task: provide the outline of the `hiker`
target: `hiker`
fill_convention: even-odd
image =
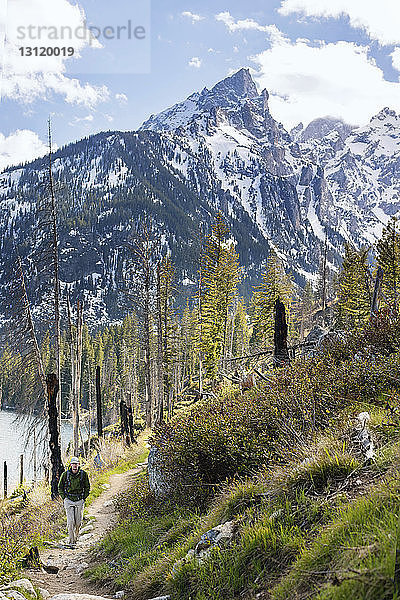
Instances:
[[[67,518],[67,525],[69,537],[69,544],[73,547],[75,547],[82,521],[84,503],[89,494],[90,488],[90,484],[88,475],[84,470],[80,469],[80,462],[78,457],[72,457],[70,461],[70,466],[68,470],[63,472],[59,481],[58,490],[60,495],[63,500]]]

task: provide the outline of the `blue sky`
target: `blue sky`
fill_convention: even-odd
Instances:
[[[171,2],[151,0],[0,0],[0,170],[9,165],[33,158],[46,152],[46,132],[48,115],[52,116],[55,145],[59,146],[103,130],[134,130],[149,116],[183,99],[195,91],[212,85],[243,66],[249,67],[260,90],[265,87],[270,93],[270,110],[288,129],[302,120],[305,125],[314,118],[327,115],[338,116],[351,123],[362,125],[386,105],[400,112],[400,0],[247,0],[211,1],[175,0]],[[29,47],[74,47],[74,57],[51,57],[20,56]],[[59,39],[62,25],[74,32],[71,41]],[[75,36],[77,26],[85,33],[91,27],[92,37]],[[119,39],[115,39],[118,26],[120,30]]]

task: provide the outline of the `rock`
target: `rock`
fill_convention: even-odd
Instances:
[[[107,508],[108,507],[112,506],[113,504],[113,500],[109,500],[103,503],[103,507]]]
[[[16,590],[11,589],[3,592],[5,598],[9,600],[26,600],[27,596],[24,595],[20,592]]]
[[[10,590],[15,590],[28,598],[37,599],[37,595],[35,590],[30,580],[26,579],[21,579],[12,582],[6,586],[2,586],[0,589],[2,591],[8,596],[7,591]]]
[[[149,599],[150,600],[170,600],[171,597],[168,595],[164,595],[166,596],[159,596],[155,598]]]
[[[368,429],[367,424],[370,420],[370,416],[368,412],[361,412],[357,417],[357,424],[355,434],[355,441],[359,446],[362,453],[367,461],[372,461],[375,456],[374,445],[372,437]]]
[[[208,558],[213,548],[226,546],[230,544],[237,530],[237,525],[235,521],[230,521],[223,524],[219,525],[203,534],[194,549],[189,550],[185,557],[177,561],[173,566],[171,572],[173,576],[179,567],[186,562],[194,559],[201,563]]]
[[[282,509],[278,509],[278,510],[274,512],[270,515],[268,520],[271,521],[275,520],[277,518],[281,515],[283,511]]]
[[[53,596],[52,596],[50,600],[109,600],[109,598],[104,598],[104,597],[87,594],[69,593],[61,593]]]
[[[87,534],[80,536],[78,541],[83,542],[84,542],[92,538],[93,536],[93,534],[91,533],[87,533]]]
[[[201,555],[204,550],[209,550],[213,546],[217,546],[221,547],[229,544],[233,537],[236,530],[236,525],[235,521],[229,521],[216,527],[202,535],[200,540],[195,548],[195,555]]]
[[[89,565],[87,563],[83,563],[76,567],[75,572],[79,575],[83,573],[88,567]]]
[[[48,600],[51,596],[51,595],[48,590],[47,590],[43,588],[38,588],[38,590],[39,594],[42,599],[43,600]]]
[[[120,599],[124,597],[125,596],[125,592],[124,590],[120,590],[115,593],[115,597],[116,599]]]
[[[110,484],[108,483],[104,483],[106,484],[103,484],[100,486],[104,489],[108,489],[110,488]]]
[[[45,571],[49,574],[57,574],[59,570],[59,567],[55,565],[51,564],[43,564],[42,566]]]
[[[149,452],[147,469],[148,471],[150,489],[154,492],[155,496],[160,498],[166,496],[171,492],[172,484],[170,478],[160,464],[158,448],[152,447]]]
[[[93,524],[89,524],[87,525],[81,529],[80,530],[80,535],[82,535],[93,531],[94,530],[94,526]]]

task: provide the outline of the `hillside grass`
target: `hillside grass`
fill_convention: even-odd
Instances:
[[[173,600],[288,600],[392,600],[396,540],[400,509],[400,422],[397,409],[399,405],[400,353],[386,355],[383,342],[382,353],[371,360],[361,357],[359,351],[366,338],[360,338],[351,351],[335,347],[325,356],[309,363],[302,361],[287,372],[279,373],[272,384],[263,385],[244,395],[226,388],[214,404],[202,403],[178,416],[162,433],[168,441],[165,445],[165,466],[186,475],[165,500],[155,498],[148,486],[147,478],[142,476],[119,499],[120,523],[96,550],[97,564],[88,571],[88,576],[115,589],[122,587],[133,600],[169,593]],[[230,547],[214,549],[206,562],[185,557],[205,532],[219,524],[235,520],[237,532]],[[371,414],[370,427],[376,447],[376,460],[366,463],[354,439],[355,416],[364,410]],[[281,425],[275,433],[270,421],[280,405],[279,416],[288,415],[287,437]],[[214,429],[222,409],[231,435],[227,444],[225,432]],[[254,436],[254,414],[266,424],[267,435]],[[153,443],[163,439],[156,431]],[[233,406],[236,413],[226,409]],[[389,398],[392,409],[386,406]]]
[[[102,563],[89,571],[90,579],[128,590],[134,600],[166,593],[176,600],[231,600],[240,597],[280,600],[364,599],[383,600],[393,596],[394,552],[400,502],[400,483],[397,479],[397,465],[393,461],[394,453],[388,450],[400,444],[400,432],[388,436],[392,443],[388,446],[380,430],[381,447],[376,464],[364,465],[361,456],[353,456],[348,447],[350,443],[325,434],[304,451],[307,460],[294,460],[288,465],[261,471],[252,478],[239,479],[223,487],[204,513],[200,513],[185,506],[158,501],[152,496],[144,477],[140,477],[134,488],[119,499],[123,518],[118,527],[104,539],[96,553]],[[235,519],[239,533],[231,548],[214,550],[210,559],[201,564],[195,560],[181,561],[205,532],[219,523]],[[381,429],[382,412],[372,412],[374,429]],[[134,494],[134,505],[128,505],[128,496]],[[341,433],[345,438],[348,432],[345,427]]]

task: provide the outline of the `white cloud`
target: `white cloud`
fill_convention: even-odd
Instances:
[[[67,61],[79,60],[81,51],[88,46],[98,49],[102,45],[91,36],[85,25],[85,16],[79,5],[73,5],[67,0],[52,0],[52,10],[49,10],[48,0],[8,0],[8,8],[6,24],[6,40],[1,57],[2,65],[0,80],[0,96],[28,103],[38,98],[46,99],[53,93],[62,95],[68,103],[84,104],[89,107],[108,99],[109,93],[105,86],[93,86],[89,84],[82,84],[78,79],[74,79],[66,74]],[[74,47],[74,56],[69,58],[62,53],[58,56],[22,56],[19,48],[36,47],[61,47]],[[80,31],[79,37],[76,31]]]
[[[79,117],[75,116],[73,120],[70,123],[69,121],[69,125],[74,126],[80,123],[89,123],[93,122],[94,118],[94,116],[90,114],[84,117]]]
[[[353,124],[364,124],[386,105],[400,111],[400,83],[385,81],[382,72],[373,59],[369,58],[367,48],[355,44],[342,41],[336,43],[312,45],[306,40],[298,40],[293,43],[283,37],[281,41],[272,41],[271,48],[251,58],[259,65],[259,74],[255,77],[261,87],[266,89],[271,93],[270,102],[271,110],[288,128],[303,120],[305,124],[315,118],[328,115],[340,117]]]
[[[268,33],[270,37],[276,37],[281,38],[282,34],[275,25],[262,25],[252,19],[247,18],[245,19],[235,21],[234,17],[227,11],[215,15],[215,19],[225,24],[225,25],[230,32],[233,33],[237,31],[243,31],[248,30],[260,31]]]
[[[118,93],[115,95],[115,99],[122,104],[124,104],[128,102],[128,98],[126,94],[122,93]]]
[[[189,64],[189,66],[196,68],[200,68],[202,64],[202,60],[198,57],[195,57],[191,58],[188,64]]]
[[[6,137],[0,132],[0,172],[7,167],[35,159],[48,153],[48,146],[41,141],[36,133],[30,130],[17,130]]]
[[[397,70],[398,71],[400,71],[400,47],[397,47],[392,53],[391,55],[393,68]]]
[[[193,13],[189,11],[184,11],[180,14],[183,16],[191,19],[192,23],[193,24],[200,21],[205,19],[205,17],[198,14]]]
[[[279,12],[286,16],[297,13],[307,17],[338,18],[342,16],[347,16],[352,27],[365,30],[372,40],[377,40],[382,46],[400,43],[400,0],[283,0]]]

